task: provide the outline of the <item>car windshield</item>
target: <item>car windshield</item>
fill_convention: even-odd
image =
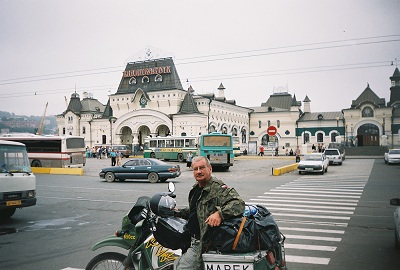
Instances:
[[[397,149],[393,150],[389,150],[389,153],[392,154],[400,154],[400,149]]]
[[[338,150],[325,150],[325,154],[328,155],[339,155]]]
[[[323,158],[322,157],[321,155],[305,155],[304,158],[304,160],[308,160],[319,161]]]

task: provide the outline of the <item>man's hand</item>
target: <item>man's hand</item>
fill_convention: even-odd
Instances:
[[[217,226],[219,226],[221,224],[221,220],[222,220],[220,216],[218,211],[214,213],[209,216],[205,221],[208,225],[212,227]]]

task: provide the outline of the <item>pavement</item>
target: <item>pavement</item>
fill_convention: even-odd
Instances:
[[[83,169],[85,176],[95,176],[97,177],[99,173],[102,168],[111,167],[111,158],[104,158],[100,159],[94,158],[86,158],[86,164]],[[235,159],[240,160],[263,160],[278,159],[293,160],[293,163],[295,163],[295,156],[271,156],[245,155],[247,156],[241,155],[243,156],[235,157]],[[383,158],[382,156],[346,156],[346,159],[378,159]],[[129,158],[123,158],[121,164],[124,164]],[[140,158],[144,156],[131,156],[130,158]]]

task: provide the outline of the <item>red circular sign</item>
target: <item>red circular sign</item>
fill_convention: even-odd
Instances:
[[[270,136],[275,136],[277,132],[277,128],[274,126],[269,126],[267,129],[267,134]]]

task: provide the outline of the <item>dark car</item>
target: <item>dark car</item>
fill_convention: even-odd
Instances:
[[[154,183],[159,182],[157,181],[164,182],[170,178],[174,178],[179,177],[181,173],[179,165],[171,165],[165,162],[156,159],[150,158],[137,158],[135,159],[130,159],[120,167],[118,166],[106,168],[101,169],[99,174],[100,178],[104,178],[108,182],[112,182],[116,180],[123,181],[127,179],[148,179],[149,182]]]

